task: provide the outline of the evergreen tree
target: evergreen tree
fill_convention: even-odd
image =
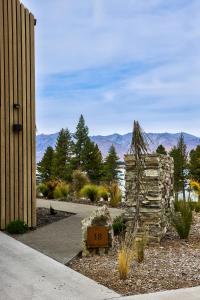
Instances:
[[[71,135],[68,129],[62,129],[59,133],[56,144],[55,151],[54,159],[53,168],[54,177],[57,179],[64,180],[70,180],[72,171],[71,168],[72,148],[72,140]]]
[[[88,137],[89,132],[88,128],[85,124],[85,121],[83,115],[81,115],[77,126],[76,129],[76,131],[74,135],[74,141],[75,139],[73,150],[74,156],[73,161],[73,165],[74,169],[84,169],[84,159],[86,155],[85,150],[86,143],[88,143],[89,139],[89,135]]]
[[[176,198],[178,199],[178,194],[181,190],[183,194],[183,200],[185,200],[186,199],[185,194],[185,188],[187,176],[187,156],[186,145],[184,141],[184,137],[182,133],[181,134],[178,141],[177,146],[173,147],[171,151],[170,152],[170,156],[173,157],[174,161],[174,186]]]
[[[196,149],[191,150],[190,155],[190,160],[189,167],[190,177],[194,180],[200,182],[200,146],[199,144],[196,148]]]
[[[103,170],[103,164],[102,155],[98,147],[98,145],[88,139],[88,140],[85,145],[83,153],[84,165],[84,171],[86,171],[88,176],[90,180],[96,183],[98,183],[101,181]]]
[[[104,179],[109,183],[113,181],[114,181],[118,180],[120,171],[119,170],[119,158],[117,155],[114,145],[112,145],[109,150],[108,153],[108,154],[105,160],[104,167]]]
[[[54,152],[53,148],[49,146],[46,150],[42,159],[38,164],[37,166],[37,170],[39,174],[39,178],[41,181],[42,182],[46,182],[52,179],[53,171],[53,166]]]
[[[158,146],[156,150],[156,153],[160,154],[167,155],[167,152],[164,146],[162,144]]]

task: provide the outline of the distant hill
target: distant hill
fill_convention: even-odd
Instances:
[[[124,153],[127,153],[130,147],[131,138],[132,134],[128,133],[123,135],[118,134],[114,134],[106,136],[96,135],[98,136],[91,136],[91,140],[97,143],[104,157],[105,157],[107,153],[109,148],[113,143],[121,160],[123,160]],[[167,150],[170,150],[173,146],[177,144],[177,141],[181,133],[170,134],[172,133],[147,133],[150,140],[150,150],[155,151],[159,144],[164,145]],[[55,147],[56,140],[58,136],[58,133],[46,135],[44,134],[37,135],[36,140],[37,162],[40,161],[46,148],[49,146]],[[190,134],[184,133],[185,143],[186,141],[188,151],[196,147],[200,142],[200,138]]]

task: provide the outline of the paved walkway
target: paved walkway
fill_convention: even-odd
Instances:
[[[68,262],[74,257],[81,251],[81,220],[91,214],[91,212],[98,208],[90,205],[77,204],[65,202],[53,201],[38,199],[37,204],[38,207],[45,207],[49,208],[50,205],[54,208],[58,210],[70,212],[77,214],[70,217],[43,227],[39,228],[35,231],[30,232],[24,235],[16,236],[16,239],[33,248],[47,255],[64,264]],[[122,210],[111,208],[110,212],[113,217],[122,213]]]
[[[82,275],[61,264],[56,261],[2,233],[0,231],[0,299],[3,300],[79,300],[98,300],[109,299],[120,296],[118,294]]]

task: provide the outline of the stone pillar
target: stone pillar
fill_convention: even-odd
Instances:
[[[149,154],[144,157],[145,164],[141,195],[140,212],[141,228],[147,230],[151,241],[160,242],[161,238],[165,235],[168,225],[168,216],[173,198],[173,181],[174,167],[173,160],[169,155]],[[135,186],[136,180],[135,157],[131,153],[125,156],[126,175],[125,173],[126,189],[126,199],[127,207],[125,216],[129,228],[134,218],[136,202],[135,199]]]

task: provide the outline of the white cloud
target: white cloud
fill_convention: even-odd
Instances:
[[[119,125],[126,131],[135,115],[144,120],[144,124],[153,130],[165,118],[166,110],[171,106],[170,118],[170,125],[165,125],[169,130],[185,123],[192,132],[197,131],[196,126],[200,126],[200,121],[194,121],[192,116],[197,114],[200,92],[200,0],[194,0],[98,0],[50,0],[46,1],[24,0],[23,2],[33,11],[38,21],[36,33],[37,41],[37,65],[38,79],[57,73],[79,72],[80,70],[105,68],[109,71],[111,67],[137,63],[138,74],[126,76],[115,84],[108,82],[104,88],[89,91],[82,95],[75,92],[71,99],[84,99],[89,122],[97,127],[93,130],[100,128],[100,114],[104,116],[104,130],[108,127],[112,132],[111,124],[120,131],[117,118],[121,118],[124,123]],[[60,99],[61,105],[56,114],[60,114],[60,122],[66,122],[67,110],[63,116],[65,98]],[[70,113],[76,115],[79,110],[76,106],[69,109]],[[39,87],[44,84],[43,80],[37,83]],[[151,68],[139,67],[151,65]],[[94,119],[95,112],[99,117]],[[40,120],[43,114],[39,112]],[[195,107],[191,112],[191,105]],[[58,100],[56,97],[54,107]],[[188,114],[184,116],[186,109]],[[79,108],[84,111],[84,107]]]
[[[187,45],[194,36],[194,29],[199,36],[199,32],[195,29],[199,27],[200,19],[196,9],[200,9],[200,3],[197,1],[190,1],[190,5],[171,11],[167,9],[164,10],[160,9],[166,0],[159,1],[143,0],[138,1],[106,0],[77,0],[41,1],[37,3],[33,0],[26,0],[25,3],[32,8],[38,21],[37,28],[37,40],[38,66],[41,71],[53,73],[56,72],[74,70],[91,67],[95,67],[111,63],[148,60],[155,61],[159,58],[168,59],[179,55],[183,55],[187,54]],[[176,0],[172,2],[181,2]]]

